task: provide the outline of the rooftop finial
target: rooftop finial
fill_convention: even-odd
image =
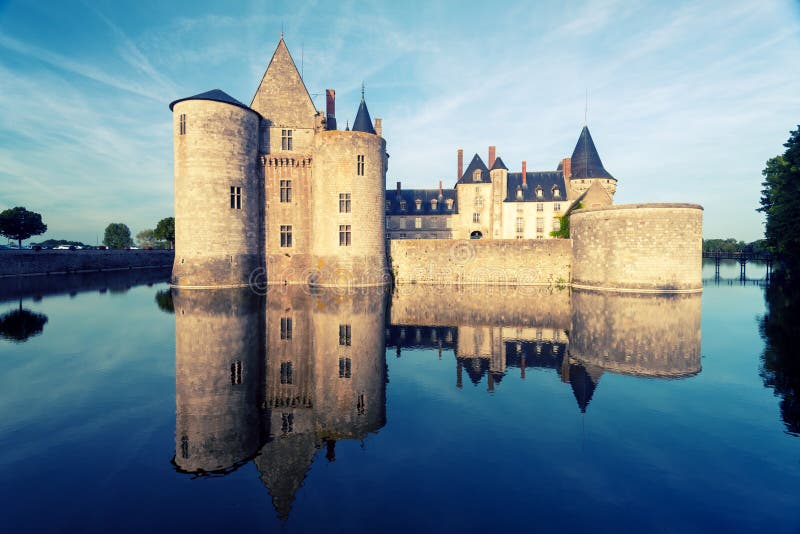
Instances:
[[[365,95],[365,85],[363,81],[362,82],[361,93],[361,97],[362,101],[364,101]]]
[[[284,36],[284,24],[282,20],[281,25],[280,39],[283,40]]]
[[[588,87],[586,88],[585,103],[585,109],[584,126],[588,126]]]

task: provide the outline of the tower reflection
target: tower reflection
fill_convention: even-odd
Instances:
[[[257,296],[248,289],[205,290],[172,290],[176,322],[176,423],[174,463],[179,470],[196,475],[227,474],[253,459],[280,518],[287,519],[297,490],[301,486],[319,450],[324,448],[328,461],[335,461],[337,440],[360,440],[386,423],[385,395],[386,371],[383,330],[387,295],[384,288],[368,288],[344,295],[331,291],[310,292],[306,287],[275,288],[266,298]]]

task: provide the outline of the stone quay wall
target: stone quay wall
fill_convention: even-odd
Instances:
[[[62,274],[163,267],[173,265],[174,250],[44,250],[40,251],[26,250],[0,250],[0,277],[36,275]]]
[[[390,242],[390,260],[395,283],[400,284],[412,283],[429,284],[482,284],[524,286],[553,286],[570,284],[572,253],[572,241],[563,239],[531,240],[432,240],[394,240]]]
[[[702,292],[702,207],[694,204],[631,204],[579,210],[573,213],[570,220],[573,256],[572,261],[572,286],[577,288],[637,292]]]

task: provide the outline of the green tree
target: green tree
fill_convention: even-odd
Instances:
[[[146,229],[136,234],[136,244],[141,248],[155,248],[157,241],[154,235],[154,229]]]
[[[47,231],[47,225],[42,222],[41,215],[37,213],[29,211],[23,207],[15,207],[7,210],[0,213],[0,234],[12,240],[17,240],[21,249],[21,241],[27,239],[34,235],[39,235]]]
[[[154,232],[154,237],[159,240],[168,241],[170,244],[171,248],[174,248],[175,238],[175,224],[174,217],[168,217],[159,221]]]
[[[123,248],[131,246],[133,243],[130,230],[128,226],[122,223],[112,223],[107,226],[105,230],[103,243],[111,248]]]
[[[758,211],[765,213],[766,217],[765,237],[769,246],[779,257],[787,272],[796,272],[800,262],[800,124],[797,130],[792,131],[788,140],[784,145],[786,152],[768,160],[765,168],[762,172],[764,179]]]

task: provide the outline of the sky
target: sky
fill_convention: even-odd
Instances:
[[[390,160],[386,184],[402,181],[404,187],[452,187],[456,181],[456,149],[464,148],[466,162],[477,152],[485,159],[490,144],[513,172],[527,159],[527,170],[554,170],[561,159],[570,156],[585,120],[588,94],[588,125],[606,169],[619,180],[615,204],[643,202],[692,202],[704,206],[704,236],[751,241],[763,237],[763,217],[757,211],[765,161],[781,152],[790,132],[800,124],[800,1],[639,2],[607,0],[566,2],[466,2],[243,1],[0,1],[0,210],[19,205],[42,214],[49,231],[39,238],[70,239],[94,244],[110,222],[125,222],[135,234],[173,213],[172,100],[217,88],[249,104],[282,32],[318,109],[324,109],[324,89],[336,89],[338,123],[354,120],[363,80],[371,116],[381,117]]]

